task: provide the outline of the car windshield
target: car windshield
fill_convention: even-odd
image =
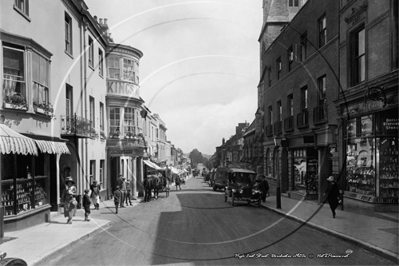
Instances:
[[[255,176],[254,174],[238,172],[234,172],[234,173],[229,174],[229,181],[233,183],[246,183],[248,184],[253,183],[254,178],[255,180]]]

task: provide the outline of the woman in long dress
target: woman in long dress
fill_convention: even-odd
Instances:
[[[76,212],[77,202],[76,200],[77,190],[75,186],[75,182],[71,177],[67,177],[65,181],[66,185],[65,197],[64,198],[64,217],[68,217],[67,224],[72,224],[72,219]]]
[[[334,218],[335,218],[336,214],[336,212],[335,211],[339,204],[340,199],[339,196],[339,190],[338,185],[335,181],[335,177],[331,176],[327,179],[329,182],[329,184],[323,196],[327,195],[327,199]]]

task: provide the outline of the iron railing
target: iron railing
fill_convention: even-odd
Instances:
[[[316,124],[322,123],[326,123],[328,122],[327,111],[327,105],[325,104],[318,106],[313,109],[313,122]]]
[[[274,134],[276,135],[280,135],[282,132],[282,121],[278,121],[274,123]]]
[[[304,128],[309,126],[309,122],[308,119],[309,113],[307,109],[306,109],[297,115],[297,128]]]
[[[291,116],[284,119],[284,128],[285,132],[293,131],[294,127],[294,118],[295,117]]]

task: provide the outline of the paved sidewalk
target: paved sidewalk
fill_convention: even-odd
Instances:
[[[23,230],[12,232],[6,232],[4,238],[5,242],[0,245],[0,250],[7,253],[7,258],[20,258],[26,261],[29,266],[32,266],[45,259],[60,252],[65,248],[80,240],[93,234],[97,231],[109,225],[109,221],[100,219],[93,219],[89,222],[84,222],[84,209],[78,209],[72,223],[73,224],[66,224],[66,219],[62,214],[51,217],[51,222],[40,224]]]
[[[26,261],[29,266],[33,266],[54,257],[68,247],[80,240],[90,236],[108,227],[112,221],[101,219],[101,214],[96,213],[92,208],[91,213],[91,222],[84,222],[84,209],[78,209],[74,218],[72,224],[66,224],[66,218],[61,214],[52,214],[50,222],[37,225],[23,230],[12,232],[6,232],[3,239],[2,244],[0,244],[0,251],[7,252],[7,258],[20,258]],[[100,202],[100,210],[107,208],[110,212],[114,212],[114,204],[113,200]],[[128,206],[126,209],[133,207],[141,202],[141,198],[132,201],[133,206]]]
[[[336,218],[333,218],[328,203],[323,206],[311,201],[304,201],[293,199],[283,196],[281,198],[281,209],[276,209],[276,196],[272,195],[267,198],[266,203],[262,203],[262,206],[275,212],[282,214],[291,219],[304,223],[314,228],[346,240],[357,244],[368,250],[394,262],[399,264],[399,249],[398,236],[399,232],[398,225],[398,214],[394,215],[389,215],[390,219],[385,219],[368,216],[340,210],[340,205],[336,211]],[[396,222],[391,219],[396,218]]]

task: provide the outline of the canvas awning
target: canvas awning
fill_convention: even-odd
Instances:
[[[66,140],[60,139],[60,138],[44,136],[40,135],[30,134],[26,133],[25,136],[30,138],[34,140],[34,141],[37,145],[39,149],[42,153],[55,154],[70,154],[70,152],[66,144]]]
[[[0,152],[3,154],[8,154],[13,153],[25,155],[31,154],[37,156],[38,154],[37,148],[34,140],[23,135],[13,130],[4,124],[0,124]]]
[[[180,174],[180,173],[178,169],[174,167],[170,167],[170,168],[172,172],[172,173],[176,174]]]
[[[70,152],[68,148],[65,143],[52,141],[36,140],[34,140],[38,146],[41,152],[45,153],[54,154],[70,154]]]
[[[148,166],[156,170],[163,170],[163,169],[154,163],[148,160],[144,160],[143,162]]]

